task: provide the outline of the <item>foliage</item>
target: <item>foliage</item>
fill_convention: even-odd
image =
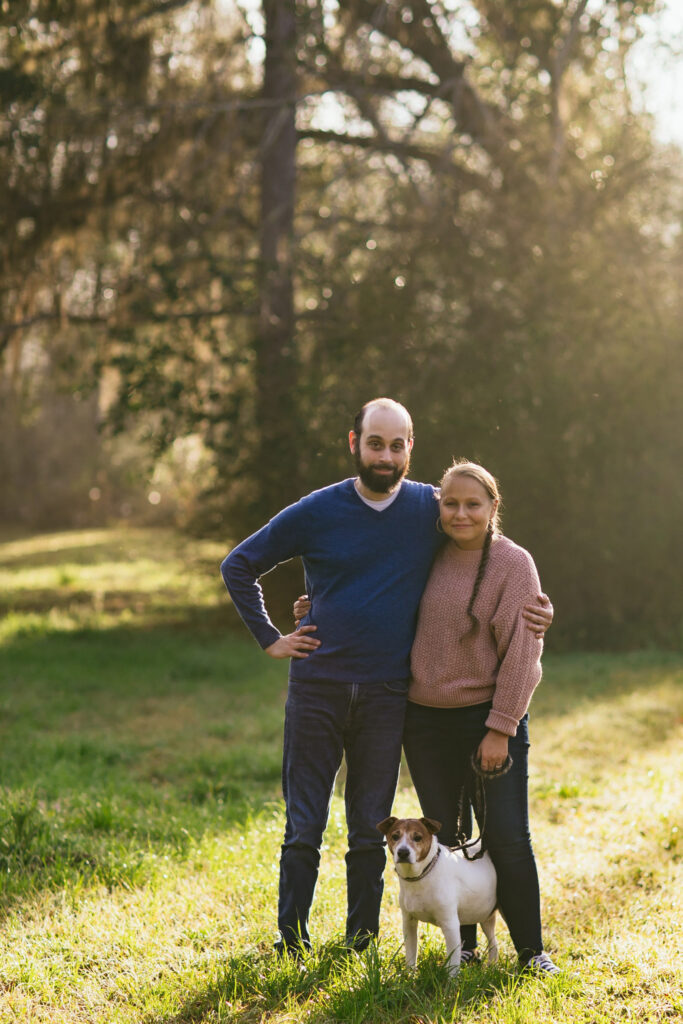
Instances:
[[[240,537],[300,493],[350,472],[344,437],[361,402],[387,392],[408,404],[417,425],[414,475],[435,481],[455,453],[479,458],[500,476],[506,498],[508,532],[536,555],[564,643],[595,647],[679,643],[680,629],[673,558],[680,487],[681,293],[681,153],[657,145],[647,117],[633,113],[625,67],[643,15],[656,13],[655,1],[496,3],[472,0],[296,4],[298,39],[284,45],[282,64],[296,75],[296,188],[273,140],[290,109],[264,77],[264,54],[274,58],[273,14],[295,6],[159,0],[122,5],[103,0],[74,0],[72,4],[22,3],[0,14],[5,111],[0,122],[0,169],[5,171],[2,304],[3,388],[23,424],[33,415],[26,377],[43,377],[50,389],[85,396],[95,388],[98,416],[88,431],[95,454],[98,425],[145,438],[155,457],[186,435],[199,440],[214,459],[199,498],[185,501],[197,531]],[[275,252],[293,300],[269,335],[267,251]],[[13,479],[5,517],[27,489],[8,444],[0,449],[0,465]],[[295,199],[293,223],[266,239],[273,219]],[[264,213],[265,182],[288,181],[269,214]]]

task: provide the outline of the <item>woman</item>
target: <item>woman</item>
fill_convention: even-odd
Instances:
[[[538,876],[528,828],[527,771],[528,740],[527,707],[541,676],[542,641],[525,627],[521,609],[541,591],[538,575],[530,554],[501,535],[499,524],[500,495],[495,478],[481,466],[465,461],[454,463],[441,480],[440,527],[450,540],[436,558],[422,601],[412,656],[412,674],[404,736],[405,755],[424,815],[444,823],[438,839],[447,846],[457,844],[462,823],[462,794],[467,790],[472,758],[484,777],[485,811],[479,811],[484,840],[497,870],[499,904],[522,966],[548,975],[560,971],[543,949]],[[476,927],[462,927],[463,964],[476,959]]]

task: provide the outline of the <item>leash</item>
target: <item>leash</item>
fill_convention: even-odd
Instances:
[[[416,882],[421,880],[428,875],[435,865],[440,855],[441,849],[441,845],[437,845],[437,852],[424,870],[420,875],[411,877],[412,876],[404,876],[399,874],[395,865],[394,869],[402,880],[408,882]]]
[[[484,770],[480,763],[472,752],[470,759],[471,774],[465,781],[460,794],[460,804],[458,815],[460,826],[458,833],[458,837],[462,836],[462,841],[448,848],[454,852],[461,851],[467,860],[475,860],[481,858],[486,850],[484,835],[486,823],[486,795],[484,783],[500,777],[508,772],[512,766],[513,761],[509,753],[500,767]],[[464,826],[465,812],[464,805],[466,801],[473,808],[479,825],[479,835],[477,839],[467,838]],[[477,842],[481,843],[480,850],[476,853],[472,854],[468,852]]]

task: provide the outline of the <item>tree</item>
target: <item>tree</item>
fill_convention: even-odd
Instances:
[[[298,379],[294,334],[293,231],[296,167],[296,5],[294,0],[264,0],[265,30],[265,51],[263,96],[266,112],[260,148],[261,187],[261,268],[259,321],[255,346],[256,420],[259,426],[258,462],[263,508],[275,510],[295,499],[299,495],[298,453],[300,432],[296,402],[291,399],[296,394]]]
[[[42,28],[22,33],[21,45],[4,29],[14,98],[4,125],[8,179],[47,213],[45,227],[19,217],[4,241],[6,262],[22,272],[4,279],[5,339],[35,339],[69,375],[107,381],[110,423],[120,431],[142,422],[158,453],[182,434],[198,435],[214,456],[214,474],[203,497],[203,525],[237,537],[301,492],[349,471],[343,438],[357,406],[376,393],[391,393],[412,408],[417,426],[415,475],[436,479],[454,453],[475,456],[500,474],[508,497],[510,533],[534,550],[563,622],[586,643],[615,642],[641,621],[644,637],[672,635],[671,516],[662,510],[654,542],[648,531],[645,493],[631,500],[634,476],[677,497],[677,409],[680,246],[673,228],[680,214],[680,155],[656,147],[647,119],[631,111],[624,59],[638,32],[638,18],[656,4],[475,0],[264,4],[260,15],[224,17],[210,3],[116,6],[82,0],[59,15],[39,5]],[[646,600],[651,613],[638,617],[635,582],[653,575],[661,585]],[[588,588],[575,569],[582,560],[600,582]],[[122,75],[115,63],[136,52],[135,74]],[[29,133],[41,160],[31,164],[22,137]],[[39,323],[60,327],[39,335]]]

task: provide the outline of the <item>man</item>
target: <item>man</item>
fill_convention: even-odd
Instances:
[[[363,949],[378,932],[385,858],[382,839],[374,826],[390,814],[398,777],[411,650],[420,600],[434,556],[444,539],[436,530],[438,511],[434,487],[407,480],[414,431],[408,410],[391,399],[379,398],[364,405],[348,437],[358,476],[316,491],[276,515],[267,525],[236,547],[220,566],[235,607],[261,646],[273,658],[291,658],[283,750],[283,790],[286,806],[286,826],[281,858],[278,915],[280,938],[276,949],[297,955],[310,946],[308,919],[318,874],[321,846],[336,775],[345,753],[347,766],[345,797],[348,832],[346,941],[350,948]],[[258,578],[282,561],[301,556],[316,624],[304,623],[284,637],[268,619]],[[538,633],[549,627],[553,613],[539,605],[525,610],[530,629]]]

